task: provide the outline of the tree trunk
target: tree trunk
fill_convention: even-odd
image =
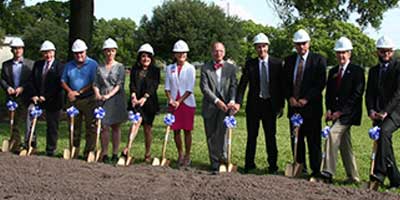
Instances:
[[[72,44],[76,39],[80,39],[84,40],[89,49],[91,44],[93,25],[94,13],[94,0],[70,0],[70,10],[71,16],[70,14],[69,29],[69,51],[68,58],[72,60],[72,55],[71,48]]]

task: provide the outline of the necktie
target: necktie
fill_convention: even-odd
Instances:
[[[268,88],[269,84],[268,77],[268,73],[267,68],[264,61],[262,61],[261,66],[261,76],[260,83],[261,97],[265,99],[269,98],[270,96]]]
[[[45,64],[42,71],[42,75],[41,88],[42,92],[44,91],[45,87],[44,88],[45,84],[46,76],[50,68],[49,63],[50,62],[45,62]]]
[[[342,78],[343,68],[341,65],[339,68],[339,71],[336,78],[336,89],[338,90],[340,86]]]
[[[301,56],[297,67],[297,71],[294,84],[293,91],[293,96],[296,98],[298,98],[300,94],[300,90],[302,79],[303,70],[304,60]]]

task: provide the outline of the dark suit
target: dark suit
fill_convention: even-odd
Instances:
[[[136,67],[132,67],[130,75],[130,94],[135,93],[138,100],[143,97],[145,93],[149,94],[150,96],[146,101],[146,102],[143,106],[142,110],[143,120],[142,124],[147,124],[152,125],[153,120],[155,115],[159,110],[159,106],[157,94],[157,89],[160,82],[160,69],[154,66],[150,66],[144,78],[140,78],[140,73],[144,70],[139,67],[135,66]],[[131,101],[129,101],[129,109],[132,109]]]
[[[369,71],[366,95],[366,104],[369,115],[373,111],[381,113],[386,113],[388,114],[383,121],[374,121],[374,125],[379,125],[381,128],[380,137],[378,140],[378,146],[375,161],[374,174],[376,179],[383,183],[385,176],[388,176],[391,186],[400,186],[400,175],[396,163],[392,145],[392,135],[400,126],[400,62],[396,60],[392,60],[388,66],[386,72],[380,70],[382,64],[379,64],[371,68]]]
[[[349,63],[344,72],[341,81],[339,88],[336,88],[339,65],[329,70],[326,93],[325,99],[326,109],[331,111],[333,113],[337,111],[341,112],[340,120],[341,124],[348,125],[361,125],[362,105],[362,98],[364,90],[365,85],[365,81],[364,72],[362,68],[355,64]]]
[[[303,107],[291,107],[289,103],[289,98],[294,96],[293,92],[294,82],[294,75],[297,57],[297,54],[286,57],[284,66],[285,74],[285,96],[288,101],[288,119],[295,113],[299,113],[303,117],[304,121],[299,131],[297,163],[305,163],[305,148],[304,137],[306,137],[308,146],[310,165],[313,172],[312,176],[319,176],[321,157],[321,140],[320,136],[322,111],[322,90],[324,89],[326,80],[326,59],[320,55],[309,51],[309,52],[304,65],[302,81],[300,86],[300,90],[298,99],[305,99],[309,102]],[[291,139],[292,143],[292,149],[293,151],[294,140],[293,136]],[[293,130],[292,125],[290,130]]]
[[[223,121],[227,113],[225,113],[218,108],[214,102],[217,98],[227,104],[231,101],[234,101],[236,97],[237,82],[236,75],[236,67],[230,63],[224,62],[221,73],[221,82],[218,83],[216,71],[213,62],[208,62],[202,67],[201,72],[200,88],[203,94],[202,107],[202,115],[204,119],[204,122],[211,165],[212,170],[217,170],[221,161],[226,160],[225,138],[226,128]]]
[[[362,107],[362,99],[365,83],[364,72],[362,68],[355,64],[349,63],[342,73],[339,69],[339,65],[329,70],[325,100],[326,108],[332,114],[336,112],[342,113],[338,119],[334,121],[331,127],[331,131],[326,142],[326,145],[324,161],[322,168],[323,175],[324,175],[330,178],[335,174],[338,151],[340,150],[343,163],[348,178],[355,180],[359,180],[359,175],[354,154],[353,153],[351,141],[351,134],[350,130],[352,125],[360,125],[361,121]]]
[[[278,170],[277,163],[278,152],[276,142],[276,118],[278,113],[280,112],[284,105],[283,86],[282,78],[283,72],[282,61],[272,57],[268,57],[269,90],[270,98],[265,99],[260,97],[260,69],[259,58],[250,59],[246,63],[240,80],[236,99],[236,103],[242,104],[245,91],[249,82],[249,90],[247,98],[246,111],[246,119],[248,138],[246,148],[246,154],[245,169],[248,170],[256,167],[254,161],[260,120],[262,121],[265,138],[266,148],[268,156],[269,170],[274,171]]]
[[[58,130],[60,111],[64,104],[64,97],[63,90],[61,86],[61,77],[65,66],[56,60],[54,60],[45,76],[43,72],[45,65],[44,59],[39,61],[35,62],[32,73],[31,80],[32,96],[43,96],[46,100],[40,105],[44,110],[46,114],[47,131],[46,132],[46,152],[49,154],[53,154],[56,149],[58,136]]]
[[[27,107],[29,103],[30,95],[31,90],[29,84],[29,79],[31,74],[33,62],[31,60],[25,59],[23,60],[20,77],[19,85],[17,86],[14,84],[13,65],[13,59],[9,59],[11,60],[5,61],[2,65],[1,74],[0,85],[5,92],[6,96],[6,99],[13,99],[17,102],[19,107],[16,110],[14,121],[14,130],[10,140],[16,141],[14,147],[11,151],[15,152],[19,150],[20,142],[20,138],[18,126],[19,126],[21,119],[27,118],[29,121],[29,117],[26,117],[25,115],[27,111]],[[15,89],[18,87],[22,87],[24,89],[22,93],[16,98],[13,96],[9,96],[7,90],[10,87]],[[29,132],[29,127],[30,123],[28,121],[26,127],[26,132]]]

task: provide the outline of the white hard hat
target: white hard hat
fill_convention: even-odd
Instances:
[[[297,31],[294,35],[293,42],[295,43],[299,43],[306,42],[310,41],[310,37],[308,33],[303,29],[301,29]]]
[[[118,47],[117,43],[116,42],[116,41],[111,38],[108,38],[108,39],[104,41],[102,49],[104,50],[105,49],[117,49]]]
[[[13,39],[12,39],[10,43],[10,46],[13,47],[24,47],[24,43],[22,39],[18,37],[17,37]]]
[[[141,45],[138,51],[138,53],[142,52],[151,53],[149,54],[154,55],[154,52],[152,46],[148,43],[144,43],[146,44]]]
[[[180,53],[180,52],[184,53],[185,52],[189,52],[189,48],[186,42],[182,40],[179,40],[174,44],[173,49],[172,51],[176,53]]]
[[[88,49],[87,48],[87,47],[84,41],[80,39],[76,39],[78,40],[75,40],[72,46],[72,52],[82,52]]]
[[[253,44],[259,44],[261,43],[266,44],[270,44],[270,42],[267,36],[263,33],[260,33],[256,35],[253,39]]]
[[[47,40],[43,42],[41,46],[40,51],[45,51],[56,50],[55,45],[50,41]]]
[[[395,44],[394,46],[394,43],[391,38],[390,38],[386,36],[384,36],[380,37],[377,41],[376,46],[376,48],[394,48]]]
[[[337,40],[335,44],[334,51],[340,52],[343,51],[349,51],[353,49],[352,42],[346,37],[343,36],[341,37]]]

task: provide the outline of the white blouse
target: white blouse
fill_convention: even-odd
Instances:
[[[179,92],[180,96],[185,95],[183,94],[187,91],[191,92],[190,96],[184,100],[184,103],[188,106],[192,107],[196,107],[196,103],[194,95],[194,90],[196,73],[195,68],[191,63],[185,62],[178,77],[178,68],[176,63],[168,65],[166,68],[165,86],[165,90],[170,92],[173,99],[176,99],[179,90]]]

